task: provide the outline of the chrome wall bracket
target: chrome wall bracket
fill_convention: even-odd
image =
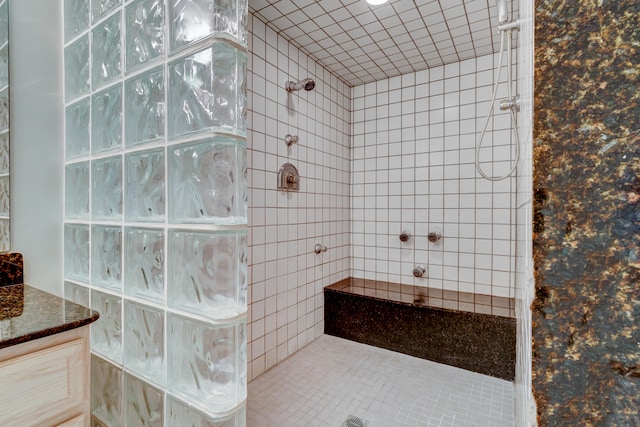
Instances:
[[[500,110],[506,110],[510,109],[516,112],[520,111],[520,104],[519,95],[515,95],[511,100],[507,99],[504,99],[499,102],[499,106]]]

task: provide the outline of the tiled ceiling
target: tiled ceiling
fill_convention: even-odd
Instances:
[[[383,5],[371,6],[364,0],[249,0],[249,8],[256,16],[350,86],[358,85],[488,54],[499,50],[500,38],[497,28],[498,22],[495,0],[391,0]],[[517,16],[517,11],[511,10],[511,16]],[[510,7],[518,2],[508,1]]]

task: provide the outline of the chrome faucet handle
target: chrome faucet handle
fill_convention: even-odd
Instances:
[[[287,146],[288,147],[295,143],[296,143],[299,141],[299,137],[295,135],[287,134],[284,139],[285,143]]]
[[[428,233],[428,238],[429,242],[434,243],[435,243],[441,239],[442,239],[442,237],[441,233],[436,231],[437,232],[432,232]]]
[[[403,242],[408,242],[411,236],[411,233],[405,230],[403,230],[399,236],[400,241]]]
[[[320,254],[321,252],[325,252],[327,251],[327,247],[318,243],[316,243],[314,247],[314,251],[316,254]]]

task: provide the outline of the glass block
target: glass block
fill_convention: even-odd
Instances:
[[[212,416],[199,411],[195,408],[184,404],[175,398],[167,396],[167,427],[242,427],[246,426],[246,408],[243,404],[238,410],[224,416]]]
[[[125,186],[126,208],[126,221],[160,221],[164,220],[165,204],[165,171],[164,148],[126,154],[126,182]]]
[[[118,84],[92,96],[92,137],[91,142],[93,154],[102,153],[119,149],[122,145],[122,85]]]
[[[205,222],[221,224],[236,223],[246,223],[247,202],[246,191],[246,151],[243,145],[238,145],[238,141],[231,138],[215,137],[210,139],[169,147],[169,211],[170,221],[178,223],[187,222]]]
[[[90,292],[89,288],[71,282],[65,281],[64,284],[64,295],[65,299],[69,300],[77,304],[82,305],[86,307],[90,307]]]
[[[0,219],[0,251],[5,252],[10,250],[10,219]]]
[[[164,231],[155,229],[132,228],[126,227],[124,286],[125,294],[134,296],[161,303],[164,299]]]
[[[243,30],[242,25],[246,25],[246,0],[175,0],[170,3],[170,24],[171,50],[175,51],[190,44],[209,36],[224,37],[229,37],[246,44],[246,34]]]
[[[238,63],[237,86],[236,96],[237,98],[237,112],[238,118],[237,127],[238,133],[243,135],[246,133],[247,123],[247,114],[248,110],[247,103],[247,64],[246,60],[242,60]]]
[[[168,351],[168,388],[177,396],[188,401],[201,410],[214,413],[231,410],[246,398],[246,363],[242,363],[241,353],[245,351],[245,319],[226,324],[202,322],[177,315],[173,313],[168,313],[167,347]]]
[[[9,85],[9,60],[8,43],[2,48],[0,50],[0,88],[3,88]]]
[[[65,278],[87,283],[89,282],[89,259],[90,245],[89,226],[77,224],[65,224],[64,229],[64,276]]]
[[[118,226],[104,226],[92,225],[92,264],[91,268],[92,284],[118,291],[121,289],[122,271],[121,263],[122,253],[122,229]]]
[[[164,385],[164,315],[163,311],[126,300],[125,304],[124,325],[124,366],[157,385]]]
[[[238,32],[238,38],[240,42],[244,45],[248,45],[248,34],[247,30],[248,26],[248,18],[249,14],[248,9],[248,1],[240,0],[238,2],[238,15],[239,21]]]
[[[161,391],[132,375],[125,373],[125,403],[124,426],[139,427],[150,427],[152,426],[163,427],[163,408],[164,393]]]
[[[89,35],[87,34],[65,48],[64,53],[65,96],[65,100],[69,100],[89,92],[90,87],[89,64]]]
[[[207,131],[222,131],[244,135],[246,128],[239,116],[245,114],[238,100],[242,90],[241,83],[247,78],[241,75],[246,68],[246,54],[223,41],[212,43],[211,47],[187,57],[175,61],[169,64],[169,106],[169,136],[173,137]]]
[[[10,142],[9,135],[11,134],[7,131],[0,133],[0,174],[5,174],[9,173],[10,167],[10,159],[9,155],[10,149]]]
[[[126,7],[126,69],[129,71],[140,65],[144,64],[163,55],[164,51],[164,0],[140,0],[132,3]]]
[[[121,44],[121,12],[118,12],[95,28],[92,32],[92,82],[94,87],[100,86],[120,76],[122,71]]]
[[[9,176],[2,176],[0,179],[0,216],[5,217],[10,217],[10,183]]]
[[[91,14],[93,23],[101,19],[121,4],[121,0],[91,0]]]
[[[122,216],[122,156],[115,156],[97,160],[92,162],[92,215],[93,219],[120,219]]]
[[[100,354],[115,362],[122,363],[122,330],[121,326],[122,318],[122,298],[101,292],[94,289],[91,292],[91,308],[100,314],[99,320],[91,324],[91,350]]]
[[[247,257],[246,242],[246,234],[242,233],[171,230],[169,235],[168,278],[168,306],[187,311],[213,319],[226,319],[246,312],[247,277],[246,270]]]
[[[71,164],[65,166],[65,219],[89,219],[90,212],[89,211],[89,161]]]
[[[90,135],[89,131],[90,117],[90,98],[87,98],[67,107],[65,117],[65,143],[66,147],[65,156],[67,160],[78,158],[89,154],[90,146]]]
[[[4,1],[0,6],[0,46],[1,46],[8,42],[9,34],[9,14],[8,5],[9,1]]]
[[[164,75],[163,68],[157,68],[127,81],[125,88],[125,135],[127,147],[164,137],[165,117],[165,106]]]
[[[123,377],[122,370],[97,356],[91,355],[91,413],[102,425],[111,426],[122,426]]]
[[[69,41],[73,38],[89,28],[89,0],[64,0],[64,23],[65,41]]]
[[[95,417],[93,415],[91,418],[91,422],[90,426],[93,427],[111,427],[111,426],[104,423]]]
[[[10,124],[9,120],[10,116],[9,101],[9,88],[0,91],[0,131],[8,130]]]

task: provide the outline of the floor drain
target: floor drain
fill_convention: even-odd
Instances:
[[[351,415],[349,415],[346,420],[345,420],[341,426],[342,427],[366,427],[368,423],[368,421],[366,421],[358,417]]]

